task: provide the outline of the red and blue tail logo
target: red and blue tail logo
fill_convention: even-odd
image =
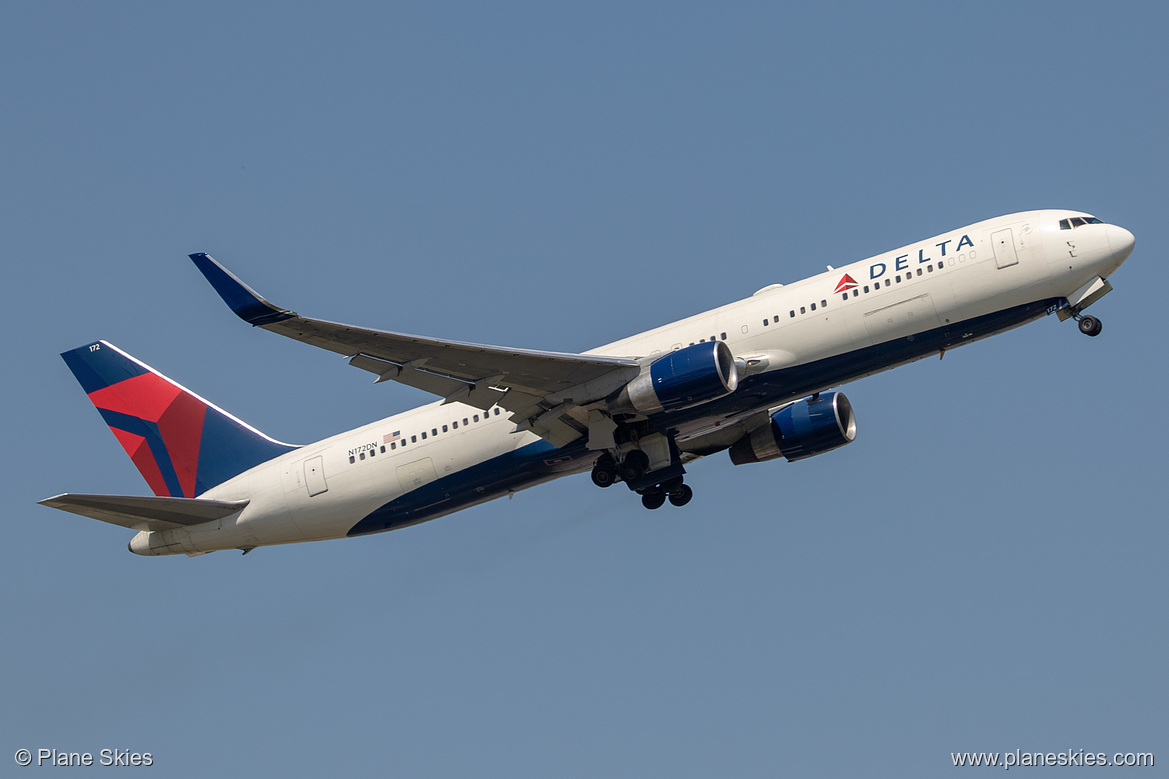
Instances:
[[[259,464],[296,448],[273,440],[199,397],[103,340],[61,354],[80,384],[156,495],[191,498]]]

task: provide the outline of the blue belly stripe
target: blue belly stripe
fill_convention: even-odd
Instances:
[[[664,432],[683,422],[710,415],[725,416],[776,405],[932,354],[959,346],[1042,317],[1060,300],[1053,298],[1029,303],[813,362],[744,378],[732,395],[692,408],[651,416],[654,428]],[[346,534],[352,536],[381,532],[420,523],[565,475],[587,471],[598,453],[586,449],[584,436],[561,450],[542,440],[436,480],[383,505],[354,525]]]

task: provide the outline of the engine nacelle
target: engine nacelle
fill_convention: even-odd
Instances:
[[[642,372],[617,393],[609,403],[612,413],[631,413],[648,414],[685,408],[724,396],[734,391],[738,383],[738,373],[732,353],[724,341],[711,341],[670,352],[643,368]]]
[[[771,415],[771,423],[757,429],[731,446],[729,455],[735,465],[766,461],[782,456],[791,462],[826,452],[852,442],[856,435],[856,423],[851,405],[843,393],[833,392],[790,405]]]

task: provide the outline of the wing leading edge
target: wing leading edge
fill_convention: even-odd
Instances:
[[[603,400],[640,373],[642,365],[633,359],[506,348],[355,327],[301,316],[267,301],[207,254],[199,253],[189,256],[224,301],[241,319],[255,326],[349,357],[349,364],[375,374],[378,382],[391,380],[441,396],[448,402],[458,401],[485,409],[496,404],[510,412],[519,429],[529,429],[560,447],[587,431],[588,415],[585,406]]]

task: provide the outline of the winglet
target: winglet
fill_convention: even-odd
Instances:
[[[235,314],[245,321],[255,326],[261,326],[285,320],[294,317],[293,313],[273,305],[245,284],[206,253],[189,254],[189,257]]]

